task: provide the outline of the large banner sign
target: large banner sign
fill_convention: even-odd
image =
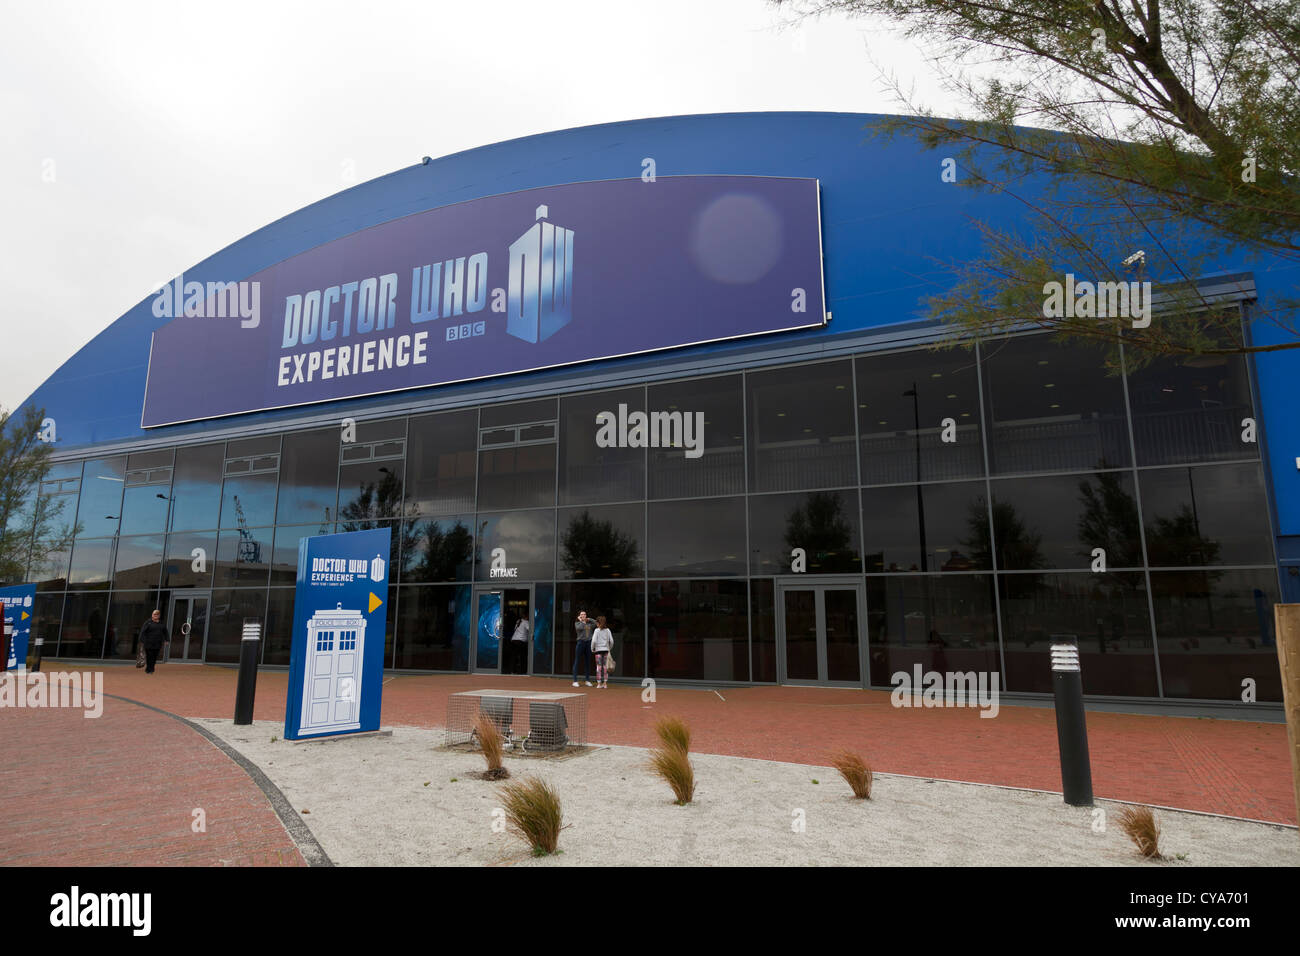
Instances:
[[[519,191],[430,210],[347,235],[249,276],[204,283],[177,278],[154,297],[154,314],[173,319],[153,335],[142,424],[147,427],[429,386],[745,336],[822,325],[825,321],[817,180],[738,176],[683,176],[579,183]]]
[[[294,621],[284,735],[289,740],[379,729],[383,678],[390,529],[382,529],[309,537],[300,543],[296,584]]]
[[[35,584],[0,588],[0,601],[3,605],[3,621],[13,629],[7,659],[0,661],[0,670],[12,670],[20,673],[25,672],[25,668],[33,616],[33,608],[36,590]]]

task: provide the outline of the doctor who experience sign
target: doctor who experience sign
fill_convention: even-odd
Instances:
[[[368,228],[320,246],[254,274],[201,283],[180,277],[155,295],[154,315],[173,318],[153,334],[142,423],[149,427],[403,390],[825,324],[817,180],[739,176],[683,176],[576,183],[521,191],[441,207]]]

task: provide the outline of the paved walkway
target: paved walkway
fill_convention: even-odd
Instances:
[[[4,813],[0,815],[0,866],[246,865],[303,866],[305,862],[265,795],[243,769],[207,739],[175,718],[125,701],[106,699],[101,717],[87,720],[80,709],[0,709],[0,794],[4,794]],[[195,809],[203,810],[206,832],[194,832]],[[115,669],[111,668],[105,691],[113,694]],[[167,674],[162,680],[184,681],[179,671]],[[51,661],[47,671],[61,667]]]
[[[0,792],[10,799],[0,821],[0,865],[304,865],[304,860],[263,792],[243,768],[190,726],[131,700],[186,717],[232,718],[237,673],[229,668],[168,664],[151,676],[130,667],[104,667],[104,690],[109,696],[99,719],[84,719],[80,710],[0,708]],[[643,746],[654,744],[653,721],[663,714],[679,714],[691,723],[695,751],[820,765],[840,746],[859,751],[881,772],[1060,791],[1054,712],[1050,709],[1004,706],[994,720],[967,709],[895,709],[887,692],[799,687],[702,689],[658,688],[656,702],[644,703],[639,686],[617,685],[607,690],[588,689],[591,742]],[[1094,789],[1098,797],[1296,824],[1284,724],[1091,712],[1088,718]],[[567,679],[422,675],[387,677],[383,706],[383,724],[431,727],[444,724],[447,695],[459,690],[498,687],[570,690]],[[288,674],[264,671],[258,678],[256,720],[283,720]],[[207,833],[191,831],[195,807],[205,810]],[[45,671],[67,670],[71,666],[47,660]]]

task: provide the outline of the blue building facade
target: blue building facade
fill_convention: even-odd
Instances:
[[[614,631],[621,678],[885,686],[900,669],[997,671],[1009,692],[1049,692],[1048,644],[1077,641],[1088,695],[1187,702],[1280,701],[1271,605],[1300,599],[1300,430],[1294,411],[1299,362],[1290,352],[1167,361],[1108,375],[1101,351],[1036,332],[941,352],[927,348],[939,333],[919,320],[918,303],[942,276],[934,263],[977,255],[981,239],[970,220],[1013,226],[1024,213],[1008,197],[955,188],[940,177],[940,158],[904,139],[874,140],[871,115],[770,113],[673,117],[582,128],[515,140],[418,164],[345,191],[274,222],[186,271],[186,280],[225,282],[254,276],[372,228],[475,200],[566,184],[695,176],[778,177],[818,181],[821,249],[780,250],[822,257],[826,322],[753,336],[700,333],[690,345],[604,359],[145,428],[141,423],[154,334],[167,324],[148,298],[94,338],[29,398],[55,425],[55,465],[10,528],[43,513],[47,540],[32,540],[25,580],[37,584],[36,626],[49,654],[78,659],[130,658],[141,622],[158,606],[173,632],[172,657],[232,663],[245,616],[266,620],[265,664],[288,664],[297,543],[306,535],[388,526],[393,532],[385,656],[389,668],[567,675],[577,611],[606,615]],[[1248,315],[1254,298],[1297,285],[1294,265],[1227,260],[1201,284]],[[697,416],[705,435],[700,449],[599,440],[597,424],[636,413]],[[555,209],[563,259],[547,259],[559,309],[548,328],[522,311],[509,320],[541,340],[563,341],[583,243]],[[505,645],[520,618],[530,623],[524,654]],[[1244,324],[1249,342],[1268,345],[1279,330]],[[220,389],[195,348],[192,372]],[[550,225],[540,210],[519,241]]]

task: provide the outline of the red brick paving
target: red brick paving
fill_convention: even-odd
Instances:
[[[976,710],[955,708],[892,708],[888,692],[798,687],[720,688],[722,698],[708,690],[659,687],[655,705],[642,703],[640,687],[618,684],[607,690],[587,689],[592,742],[644,746],[653,744],[652,722],[661,714],[678,713],[692,724],[694,751],[824,765],[829,751],[846,746],[862,752],[877,771],[1060,791],[1054,712],[1050,709],[1004,705],[996,719],[980,718]],[[1096,713],[1087,716],[1094,787],[1096,796],[1294,824],[1296,817],[1285,725],[1232,720]],[[191,717],[232,717],[236,672],[229,668],[167,664],[152,676],[128,667],[105,667],[105,691]],[[385,725],[442,726],[448,694],[459,690],[499,686],[569,691],[568,680],[470,675],[390,676],[384,690],[382,720]],[[263,671],[258,678],[256,720],[283,720],[287,673]]]
[[[5,812],[0,815],[0,866],[193,866],[244,865],[302,866],[306,863],[262,792],[241,767],[205,738],[175,719],[130,703],[109,698],[99,718],[87,719],[79,708],[0,709],[0,792],[5,798]],[[206,811],[206,832],[192,832],[195,807]],[[105,691],[119,684],[111,667]],[[183,681],[185,676],[173,671],[162,680]]]

